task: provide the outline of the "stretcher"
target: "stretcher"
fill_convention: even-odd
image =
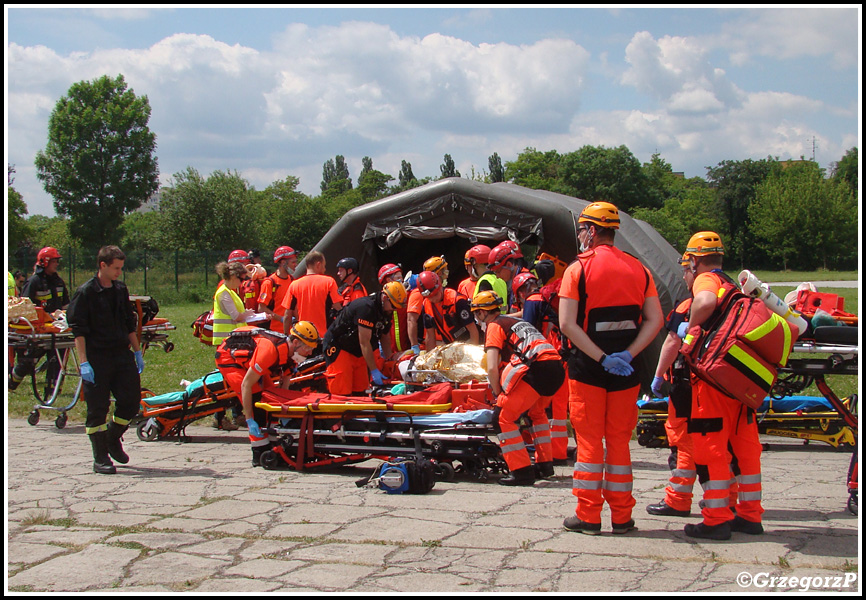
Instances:
[[[267,431],[279,439],[272,449],[262,454],[261,463],[267,470],[287,466],[298,471],[322,467],[360,462],[372,459],[423,458],[434,462],[437,477],[448,481],[459,471],[484,482],[490,474],[509,472],[495,437],[492,409],[476,409],[486,390],[486,384],[463,384],[458,387],[457,405],[454,401],[455,384],[442,382],[399,396],[373,394],[366,397],[340,396],[287,390],[265,391],[256,406],[265,410],[268,416]],[[452,412],[466,407],[475,409],[465,412]]]
[[[222,376],[217,370],[188,384],[184,390],[158,395],[142,395],[139,415],[141,419],[136,428],[137,437],[143,441],[153,441],[158,439],[175,438],[185,442],[191,439],[186,433],[186,428],[192,423],[209,416],[224,412],[229,409],[241,406],[240,399],[231,389],[226,386]],[[298,375],[291,380],[295,387],[305,387],[323,377],[324,356],[318,356],[303,362],[298,368]]]
[[[760,434],[800,439],[807,445],[811,440],[825,443],[835,448],[846,449],[852,452],[848,481],[849,495],[848,508],[853,514],[857,511],[858,471],[856,447],[858,442],[857,394],[840,399],[825,380],[827,376],[858,376],[858,327],[817,327],[810,336],[795,342],[792,356],[785,367],[780,368],[776,383],[756,414]],[[643,446],[653,448],[668,447],[664,425],[667,418],[667,400],[643,400],[638,401],[639,415],[637,430],[638,442]],[[814,384],[823,396],[815,397],[796,395]]]
[[[37,402],[28,417],[28,423],[34,427],[40,420],[40,411],[53,411],[57,413],[54,423],[58,429],[64,428],[68,419],[67,413],[78,403],[82,386],[79,368],[79,362],[71,330],[57,328],[43,322],[34,322],[22,317],[8,331],[8,346],[11,351],[10,358],[20,352],[39,357],[29,377],[33,394]],[[176,328],[165,318],[152,318],[142,325],[143,317],[142,304],[151,299],[147,296],[131,296],[130,300],[138,317],[137,334],[142,352],[153,346],[160,347],[166,352],[171,352],[175,346],[168,339],[168,333]],[[47,381],[50,359],[56,360],[60,368],[52,381]],[[72,393],[62,394],[68,377],[73,379]],[[145,389],[142,394],[149,394]]]

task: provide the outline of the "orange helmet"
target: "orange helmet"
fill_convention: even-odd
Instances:
[[[481,244],[474,246],[467,251],[464,256],[464,264],[468,266],[476,263],[487,264],[489,254],[491,250],[488,246]]]
[[[401,282],[392,281],[387,283],[383,287],[383,291],[386,295],[394,308],[404,308],[408,295],[406,289]]]
[[[318,345],[320,338],[317,329],[314,324],[308,321],[299,321],[292,326],[290,330],[291,335],[298,338],[307,346],[314,348]]]
[[[448,266],[447,262],[445,260],[444,256],[435,256],[437,257],[432,257],[423,263],[423,269],[426,271],[430,271],[437,274],[441,274]]]
[[[620,221],[618,210],[612,203],[602,201],[592,203],[585,207],[578,218],[578,223],[589,223],[601,227],[619,229]]]
[[[37,260],[36,265],[42,267],[46,267],[51,259],[58,259],[63,258],[55,247],[44,247],[38,252],[37,256]]]
[[[687,244],[686,253],[695,256],[704,256],[713,254],[724,255],[724,248],[720,237],[717,233],[709,231],[702,231],[693,235]]]
[[[503,305],[503,299],[491,289],[477,293],[473,298],[471,302],[471,311],[482,310],[490,311],[493,310],[497,310]]]
[[[238,249],[231,252],[228,257],[228,263],[239,262],[244,265],[250,264],[250,260],[249,256],[247,252],[241,249]]]

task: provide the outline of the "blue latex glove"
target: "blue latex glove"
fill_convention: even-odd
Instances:
[[[619,376],[627,376],[632,374],[634,370],[632,366],[622,358],[612,355],[607,355],[602,362],[602,366],[606,371]]]
[[[94,372],[89,362],[86,361],[80,365],[80,374],[83,380],[94,385],[95,381],[95,377]]]
[[[634,358],[632,356],[627,350],[625,351],[618,352],[611,354],[611,356],[619,358],[630,364]]]
[[[661,398],[665,397],[661,390],[662,390],[662,386],[664,382],[664,378],[655,376],[657,377],[654,377],[651,385],[651,389],[653,393],[657,398]]]
[[[687,334],[689,329],[688,324],[688,322],[684,322],[679,325],[677,330],[677,334],[680,339],[684,339],[685,338]]]
[[[414,344],[411,349],[415,356],[416,355],[417,356],[420,352],[420,345],[418,344]]]
[[[258,423],[253,419],[247,419],[246,421],[248,428],[249,434],[255,437],[262,438],[262,433]]]
[[[135,361],[138,371],[140,375],[144,369],[145,363],[143,359],[143,354],[141,350],[134,352]]]
[[[380,386],[384,384],[384,380],[385,378],[381,371],[375,368],[371,373],[372,380],[375,385]]]

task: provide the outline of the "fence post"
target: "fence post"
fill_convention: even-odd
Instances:
[[[179,291],[179,249],[176,249],[175,254],[175,273],[176,287],[176,291]]]
[[[148,295],[147,284],[147,253],[146,248],[143,251],[143,259],[144,281],[144,295]]]
[[[208,289],[208,275],[209,267],[208,269],[209,263],[209,252],[207,248],[205,251],[205,288]]]

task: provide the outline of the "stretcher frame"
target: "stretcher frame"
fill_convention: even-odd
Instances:
[[[495,428],[488,424],[468,423],[436,425],[423,422],[423,416],[445,414],[452,408],[452,404],[414,405],[388,403],[385,397],[382,401],[369,404],[334,404],[320,403],[303,406],[286,406],[263,401],[255,404],[266,411],[268,418],[266,429],[268,434],[277,438],[277,442],[261,456],[261,465],[267,469],[277,469],[283,466],[299,471],[360,462],[372,459],[387,460],[393,458],[423,458],[433,461],[439,478],[449,480],[459,471],[481,481],[486,481],[492,473],[509,473],[497,442],[490,439],[496,435]]]
[[[74,408],[80,397],[83,383],[80,376],[80,363],[75,346],[73,334],[70,329],[56,333],[38,333],[35,324],[21,316],[19,322],[28,326],[30,331],[17,330],[8,332],[8,347],[16,352],[20,350],[41,350],[47,353],[37,361],[37,367],[29,374],[32,390],[37,402],[28,416],[28,423],[32,426],[37,425],[40,419],[40,411],[54,411],[58,413],[54,421],[55,427],[62,430],[66,425],[68,420],[67,413]],[[167,353],[174,349],[174,344],[168,341],[168,332],[177,328],[169,322],[161,323],[142,324],[143,315],[142,303],[150,300],[150,296],[129,296],[137,316],[137,327],[136,331],[142,353],[152,346],[160,347]],[[52,352],[61,367],[53,384],[53,390],[50,398],[43,398],[38,389],[39,383],[36,376],[45,366]],[[65,404],[60,404],[60,397],[66,377],[76,378],[75,388],[70,400]],[[149,393],[143,389],[143,395]]]

